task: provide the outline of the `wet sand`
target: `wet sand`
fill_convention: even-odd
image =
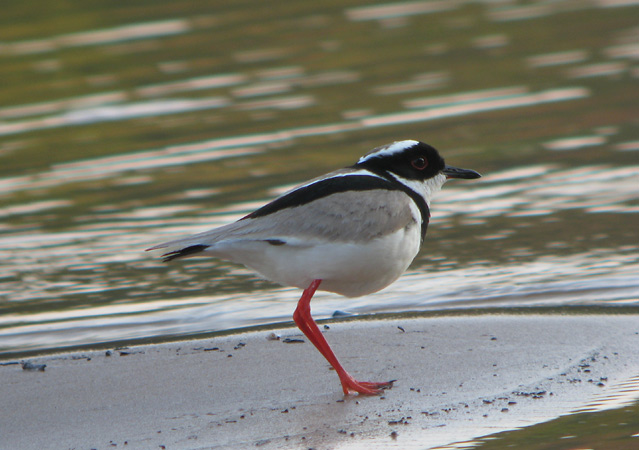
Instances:
[[[0,360],[0,449],[169,449],[389,449],[425,449],[544,421],[616,395],[619,386],[639,373],[639,315],[590,314],[572,315],[532,314],[478,314],[328,323],[323,332],[344,365],[357,379],[376,381],[398,379],[394,387],[378,397],[342,396],[338,378],[314,347],[294,327],[275,330],[280,340],[267,339],[273,331],[248,332],[213,338],[117,349],[69,353],[27,358],[33,366],[24,368],[15,360]]]

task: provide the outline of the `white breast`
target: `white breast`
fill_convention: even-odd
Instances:
[[[362,296],[382,289],[396,280],[407,268],[419,251],[420,243],[420,228],[417,222],[390,234],[365,242],[314,242],[307,245],[273,245],[263,242],[248,241],[243,245],[239,242],[233,242],[232,254],[223,255],[227,258],[251,268],[265,278],[280,284],[305,289],[315,279],[323,279],[320,289],[350,297]],[[223,249],[218,247],[214,253],[224,253]]]

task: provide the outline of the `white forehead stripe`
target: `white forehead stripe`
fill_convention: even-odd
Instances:
[[[370,152],[359,159],[358,163],[362,163],[374,157],[385,156],[389,156],[394,154],[399,153],[407,149],[419,144],[419,142],[414,140],[403,140],[394,142],[386,146],[380,147]]]

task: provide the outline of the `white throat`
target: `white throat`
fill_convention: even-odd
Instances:
[[[427,180],[423,181],[406,179],[393,173],[390,173],[395,179],[417,193],[423,197],[429,208],[430,208],[431,199],[441,188],[447,180],[447,177],[441,173]]]

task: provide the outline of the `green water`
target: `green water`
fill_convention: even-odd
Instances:
[[[514,431],[505,432],[491,436],[472,448],[479,450],[515,449],[522,450],[566,450],[581,449],[604,450],[635,450],[639,445],[639,404],[635,404],[618,409],[596,412],[575,414],[561,417],[549,422]]]
[[[472,183],[449,183],[434,202],[426,244],[407,275],[379,294],[348,300],[332,295],[318,295],[313,312],[320,319],[340,309],[354,314],[516,306],[633,306],[639,301],[639,91],[638,87],[639,8],[636,2],[406,2],[378,4],[363,1],[261,2],[139,1],[127,2],[7,2],[0,19],[0,352],[26,351],[140,338],[160,338],[289,320],[299,291],[272,285],[241,268],[216,260],[192,260],[164,266],[143,249],[176,236],[205,230],[239,218],[295,184],[353,162],[371,148],[400,139],[420,139],[437,147],[450,164],[479,170],[485,177]]]
[[[439,148],[450,163],[479,170],[485,178],[472,183],[449,183],[436,200],[426,245],[407,276],[378,295],[347,301],[332,295],[315,304],[316,315],[327,316],[337,309],[358,313],[484,306],[599,304],[636,304],[639,294],[638,148],[637,7],[571,2],[534,4],[466,3],[406,3],[375,5],[363,3],[323,2],[322,6],[288,1],[269,6],[259,2],[159,2],[58,4],[13,1],[4,9],[0,31],[0,302],[0,351],[26,350],[130,338],[168,336],[288,320],[297,291],[277,288],[226,262],[195,260],[165,266],[142,250],[158,242],[232,221],[289,187],[334,168],[350,164],[372,147],[403,138],[423,139]]]

